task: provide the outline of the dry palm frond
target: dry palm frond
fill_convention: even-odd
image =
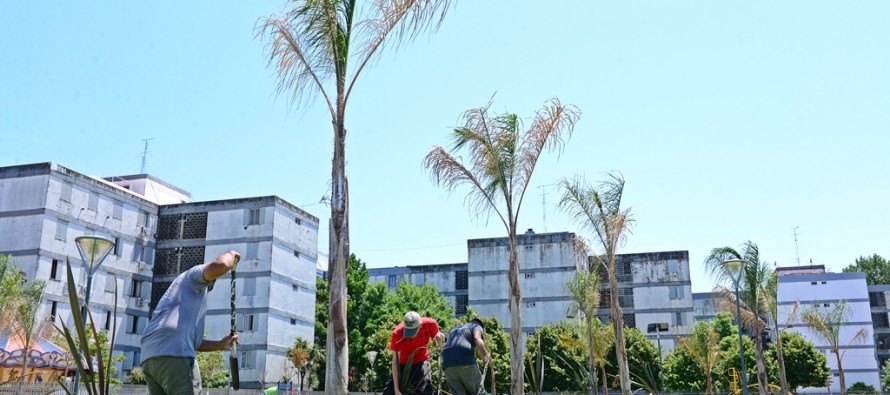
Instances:
[[[744,300],[739,300],[739,305],[741,308],[741,315],[742,325],[747,328],[753,333],[759,333],[768,326],[762,315],[757,314]],[[713,292],[717,295],[718,299],[717,308],[721,310],[730,313],[734,318],[738,315],[736,295],[733,290],[721,285],[716,285]]]

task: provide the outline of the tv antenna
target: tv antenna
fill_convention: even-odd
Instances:
[[[150,138],[146,139],[143,139],[144,145],[144,149],[142,153],[142,157],[141,164],[140,174],[145,174],[146,164],[147,155],[149,152],[148,147],[149,141],[153,140],[155,138]]]
[[[546,216],[546,210],[547,212],[546,203],[546,197],[548,194],[547,190],[543,188],[553,186],[558,184],[553,183],[549,184],[537,186],[537,188],[541,189],[542,205],[542,211],[543,221],[544,233],[547,233]]]
[[[798,234],[797,230],[800,228],[798,226],[794,226],[796,227],[793,227],[794,235],[795,248],[796,252],[796,257],[797,265],[800,266],[799,249]]]

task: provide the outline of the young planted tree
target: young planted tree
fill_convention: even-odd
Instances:
[[[387,46],[395,48],[411,40],[427,30],[435,30],[442,22],[449,6],[450,0],[385,0],[369,1],[362,6],[355,0],[290,0],[291,9],[282,14],[260,20],[258,34],[269,41],[268,52],[269,65],[278,72],[278,93],[288,93],[294,101],[302,102],[319,93],[323,97],[331,116],[334,140],[330,203],[331,210],[329,247],[330,309],[327,342],[327,369],[325,391],[330,394],[346,394],[349,368],[346,305],[346,270],[350,254],[349,237],[348,184],[346,174],[346,129],[345,116],[347,105],[355,83],[365,68]]]
[[[588,371],[593,379],[594,392],[596,389],[596,360],[594,347],[596,331],[595,322],[599,320],[596,316],[600,301],[600,277],[598,272],[594,271],[576,272],[576,277],[566,283],[566,287],[572,299],[572,302],[567,311],[567,316],[578,316],[583,323],[585,329],[586,341],[588,356]]]
[[[629,210],[621,207],[624,183],[623,176],[611,174],[608,180],[595,187],[588,186],[581,178],[562,181],[564,193],[559,205],[579,223],[593,232],[598,246],[602,247],[602,254],[593,255],[596,268],[604,266],[608,274],[610,291],[610,320],[613,328],[621,394],[631,395],[631,383],[625,339],[623,317],[619,297],[615,257],[618,249],[624,243],[633,223]]]
[[[790,325],[791,325],[796,317],[796,312],[799,306],[799,302],[794,304],[789,308],[784,321],[780,323],[779,319],[778,286],[778,275],[773,271],[768,280],[762,292],[763,303],[765,307],[770,319],[773,323],[773,331],[775,335],[775,340],[776,355],[780,385],[783,394],[788,394],[791,390],[787,377],[786,368],[784,360],[782,332]]]
[[[680,339],[680,347],[685,348],[689,357],[698,365],[701,374],[705,375],[706,381],[706,394],[711,395],[714,393],[713,388],[713,374],[720,359],[720,337],[711,325],[704,321],[698,321],[693,327],[692,333],[686,338]]]
[[[773,271],[768,264],[760,259],[758,245],[748,240],[739,251],[727,246],[713,249],[705,261],[706,268],[720,283],[729,283],[729,286],[718,285],[715,290],[722,298],[721,308],[729,311],[736,316],[736,296],[732,283],[732,275],[723,263],[730,259],[743,259],[746,263],[739,280],[739,304],[741,308],[742,325],[748,329],[754,340],[755,345],[758,386],[761,395],[767,395],[769,392],[763,340],[761,335],[767,328],[766,318],[768,314],[763,294],[768,282],[772,275]]]
[[[515,394],[523,393],[521,297],[519,278],[520,263],[517,244],[520,211],[524,197],[541,154],[545,149],[562,151],[564,135],[570,135],[579,116],[579,111],[575,107],[561,104],[558,99],[551,99],[542,109],[538,110],[529,128],[523,130],[523,125],[518,115],[510,113],[502,114],[490,114],[490,103],[484,107],[466,111],[463,115],[464,126],[456,128],[452,134],[453,143],[451,153],[438,146],[428,153],[424,161],[424,166],[429,169],[435,182],[451,192],[464,184],[471,188],[466,200],[478,214],[495,214],[504,226],[508,234],[509,266],[508,271],[511,348],[510,352],[511,370],[511,391]],[[459,155],[461,151],[467,154],[466,164]]]
[[[845,352],[840,350],[841,345],[847,345],[862,341],[868,338],[869,334],[867,326],[860,328],[849,340],[841,338],[841,332],[842,328],[852,317],[853,310],[846,300],[842,300],[829,307],[823,308],[816,306],[812,306],[804,311],[801,316],[802,320],[812,331],[815,335],[828,343],[836,358],[838,370],[841,395],[846,395],[847,390],[842,362]]]

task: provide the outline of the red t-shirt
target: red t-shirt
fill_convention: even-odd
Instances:
[[[426,317],[422,317],[420,326],[417,334],[412,338],[408,338],[404,337],[404,323],[401,323],[393,330],[391,340],[390,349],[399,352],[400,365],[406,365],[409,357],[414,350],[419,350],[415,353],[413,364],[429,360],[429,353],[427,348],[429,341],[435,337],[439,332],[439,327],[437,321]]]

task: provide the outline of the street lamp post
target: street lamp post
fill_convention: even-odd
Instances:
[[[741,313],[739,291],[739,285],[746,263],[744,260],[738,259],[731,259],[723,262],[724,266],[730,274],[734,284],[736,299],[738,331],[739,331],[740,356],[741,370],[740,374],[742,383],[742,395],[748,395],[747,376],[745,366],[745,360],[743,338],[741,320]]]
[[[664,375],[663,368],[664,370],[662,355],[662,348],[660,342],[660,333],[669,331],[669,324],[665,322],[662,323],[655,323],[649,324],[647,328],[649,333],[656,333],[657,342],[659,355],[660,377],[661,390],[665,392]]]
[[[113,241],[105,238],[94,236],[82,236],[76,238],[75,242],[81,257],[84,263],[87,274],[87,284],[84,299],[84,304],[81,308],[81,314],[83,319],[84,326],[88,320],[86,316],[90,298],[92,279],[93,275],[101,265],[106,257],[111,252],[115,245]],[[74,390],[74,394],[78,394],[80,377],[80,373],[78,370],[75,375]]]
[[[374,389],[374,382],[375,376],[374,363],[378,354],[378,351],[368,351],[366,354],[368,358],[369,362],[370,369],[371,383],[370,387],[371,387],[373,393],[376,394],[376,389]]]

